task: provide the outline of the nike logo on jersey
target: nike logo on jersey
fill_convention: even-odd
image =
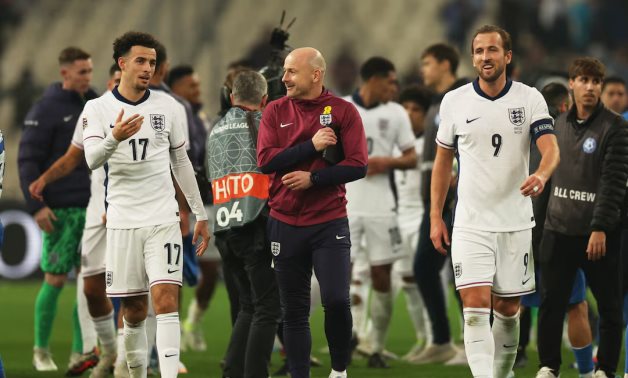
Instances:
[[[172,354],[168,355],[170,354],[165,354],[166,359],[167,358],[172,357],[178,355],[178,353],[173,353],[175,354]]]
[[[72,119],[73,115],[69,115],[65,117],[63,117],[63,121],[65,122],[69,122]]]
[[[476,117],[476,118],[469,120],[467,117],[466,122],[468,124],[475,121],[476,120],[480,118],[481,117]]]
[[[519,345],[517,344],[509,345],[503,344],[503,347],[506,348],[511,348],[516,347]]]
[[[110,128],[114,128],[115,126],[111,124],[110,123]]]
[[[346,238],[346,236],[342,236],[336,235],[336,239],[339,240]]]
[[[280,127],[283,128],[293,124],[294,123],[290,123],[284,124],[285,123],[280,123]]]
[[[530,277],[527,279],[522,281],[522,285],[524,285],[532,278]]]
[[[133,366],[129,366],[130,369],[136,369],[141,367],[144,366],[140,364],[140,365]]]
[[[176,272],[180,270],[178,269],[172,270],[168,269],[168,273],[170,273],[171,274]]]

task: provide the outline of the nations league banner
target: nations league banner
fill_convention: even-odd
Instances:
[[[43,276],[39,267],[40,263],[42,240],[42,233],[32,216],[27,212],[23,203],[8,201],[0,201],[0,219],[4,225],[5,229],[4,234],[4,243],[0,251],[0,279],[9,279],[14,280],[39,277]]]

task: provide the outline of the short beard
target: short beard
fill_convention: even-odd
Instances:
[[[501,76],[505,69],[505,67],[502,67],[502,68],[498,70],[496,69],[493,75],[487,76],[483,75],[483,71],[482,68],[478,69],[478,75],[486,82],[492,83],[494,82]]]

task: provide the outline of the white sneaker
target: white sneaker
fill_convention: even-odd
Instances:
[[[100,356],[99,362],[92,370],[89,378],[105,378],[109,376],[113,369],[116,359],[116,353],[107,353],[103,352]]]
[[[130,374],[125,360],[123,363],[116,364],[113,374],[115,378],[130,378]]]
[[[468,365],[468,362],[464,348],[456,348],[458,349],[455,355],[445,363],[445,365],[450,366],[464,366]]]
[[[33,358],[33,364],[34,368],[38,371],[57,371],[58,369],[52,358],[52,356],[48,348],[38,348],[36,347],[32,350],[34,351]]]
[[[202,327],[196,327],[191,324],[185,323],[183,329],[181,340],[181,350],[185,351],[189,350],[197,352],[203,352],[207,350],[207,346],[204,335]]]
[[[348,378],[346,370],[342,372],[340,372],[334,371],[332,368],[331,374],[330,372],[329,378]]]
[[[555,375],[549,367],[542,367],[537,373],[535,377],[536,378],[558,378],[560,377],[560,373],[558,376]]]
[[[457,349],[450,343],[444,344],[432,344],[426,347],[415,359],[407,361],[414,364],[437,363],[441,363],[449,360],[454,357],[458,353]]]
[[[609,378],[604,371],[600,370],[599,370],[594,373],[596,374],[593,374],[593,378]]]
[[[425,343],[423,342],[417,342],[410,350],[409,352],[405,354],[402,358],[405,361],[409,361],[419,356],[422,351],[423,351],[425,347]]]

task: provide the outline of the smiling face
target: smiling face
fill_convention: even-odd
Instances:
[[[318,97],[322,90],[322,83],[324,75],[324,70],[317,67],[312,63],[316,56],[316,51],[310,48],[301,48],[293,50],[286,58],[284,64],[284,73],[282,79],[287,91],[286,96],[295,99],[312,99]]]
[[[481,79],[490,83],[494,82],[504,75],[507,64],[509,64],[512,58],[512,51],[504,51],[503,42],[499,33],[495,32],[477,34],[473,41],[473,65]]]
[[[573,92],[574,102],[578,108],[592,108],[596,106],[600,98],[602,89],[602,83],[603,81],[601,77],[595,77],[587,75],[579,75],[574,78],[569,80],[569,87]]]
[[[149,88],[149,82],[155,71],[156,59],[156,54],[155,49],[142,46],[133,46],[125,56],[119,58],[118,63],[122,71],[122,76],[121,81],[132,88],[137,91],[143,91]]]

